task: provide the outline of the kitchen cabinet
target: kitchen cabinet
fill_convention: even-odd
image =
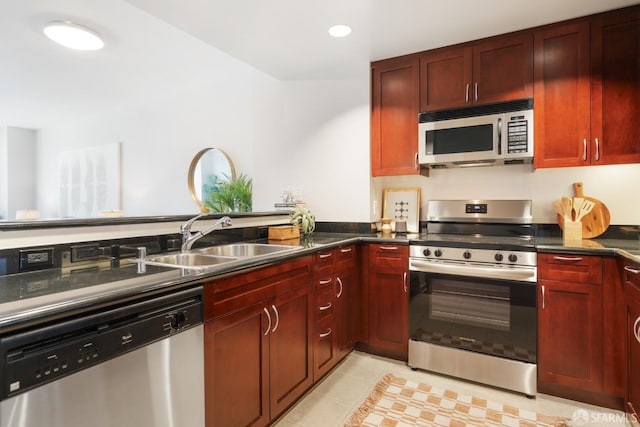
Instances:
[[[320,252],[314,255],[314,283],[316,295],[315,313],[314,358],[314,380],[318,380],[332,368],[354,348],[354,325],[357,318],[357,300],[356,249],[354,245],[344,247]]]
[[[640,145],[637,141],[640,125],[635,119],[640,113],[640,65],[634,52],[640,51],[640,7],[634,7],[542,28],[534,32],[535,65],[534,65],[535,166],[540,167],[582,166],[589,165],[631,163],[640,162]]]
[[[408,354],[408,309],[409,297],[408,288],[409,284],[408,259],[409,247],[404,245],[384,244],[369,244],[368,249],[368,278],[367,282],[368,308],[368,348],[373,353],[406,361]]]
[[[420,174],[420,168],[417,157],[418,141],[419,85],[419,72],[418,57],[413,55],[371,63],[371,176],[408,175]]]
[[[205,418],[207,427],[217,426],[244,425],[266,426],[301,396],[313,384],[311,328],[312,319],[311,300],[312,260],[310,256],[263,268],[248,273],[213,281],[205,286]]]
[[[420,56],[420,111],[428,111],[527,98],[533,97],[533,48],[532,35],[528,33],[521,33],[424,52]]]
[[[626,404],[626,410],[638,419],[640,408],[640,265],[627,262],[625,262],[623,268],[623,275],[625,287],[626,307],[626,316],[625,341],[627,344],[627,382],[628,386]]]
[[[621,399],[624,393],[624,373],[619,366],[624,366],[624,360],[619,310],[622,294],[617,265],[614,258],[577,254],[556,254],[538,253],[538,260],[538,391],[598,405],[621,409]]]

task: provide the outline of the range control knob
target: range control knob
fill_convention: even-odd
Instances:
[[[424,251],[423,249],[423,253],[425,256],[429,256],[431,255],[431,251],[429,249],[425,249]]]
[[[501,262],[503,259],[504,258],[502,254],[500,253],[496,253],[494,257],[495,260],[499,262]]]
[[[508,260],[511,262],[515,262],[519,259],[518,258],[515,254],[511,254],[508,256]]]
[[[184,312],[177,312],[177,313],[173,315],[170,322],[173,329],[178,329],[183,327],[186,321],[186,318]]]
[[[470,259],[472,255],[470,251],[466,251],[463,253],[463,257],[466,259]]]
[[[435,254],[436,257],[438,257],[442,256],[442,251],[440,249],[436,249],[434,254]]]

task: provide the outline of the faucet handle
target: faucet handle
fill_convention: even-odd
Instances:
[[[206,215],[208,215],[204,213],[201,213],[181,224],[180,229],[180,233],[184,234],[190,232],[190,230],[194,222],[200,218]]]

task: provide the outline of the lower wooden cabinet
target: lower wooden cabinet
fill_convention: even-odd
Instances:
[[[357,320],[357,312],[358,277],[356,267],[357,251],[354,245],[348,246],[318,253],[314,257],[315,314],[314,323],[314,380],[318,380],[330,370],[354,348],[354,327]]]
[[[580,254],[563,254],[538,253],[538,388],[540,392],[621,410],[625,392],[624,364],[625,360],[623,338],[624,321],[620,311],[623,301],[623,294],[618,267],[615,258]]]
[[[311,257],[306,257],[276,266],[263,268],[253,272],[210,283],[205,288],[205,364],[205,418],[207,427],[220,426],[266,426],[293,403],[313,384],[312,349]]]
[[[381,355],[407,361],[408,355],[408,331],[409,279],[408,262],[409,246],[386,244],[369,244],[368,249],[368,282],[367,286],[368,302],[368,346],[370,351]]]
[[[640,420],[640,378],[640,265],[626,262],[623,268],[623,276],[625,285],[626,307],[626,321],[627,326],[626,330],[627,358],[627,382],[628,386],[626,404],[626,411],[633,414]]]

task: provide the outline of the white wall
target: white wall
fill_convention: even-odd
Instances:
[[[6,183],[10,179],[11,185],[6,186],[4,193],[4,212],[1,216],[10,219],[15,219],[17,210],[31,210],[36,209],[36,199],[35,195],[36,175],[35,165],[36,151],[36,139],[34,130],[7,126],[5,130],[4,143],[6,158],[11,160],[3,163],[3,175],[7,174],[0,182]]]
[[[420,187],[422,199],[421,219],[426,219],[426,200],[431,199],[529,199],[533,200],[534,223],[556,223],[556,216],[552,207],[553,201],[565,196],[574,196],[573,182],[583,182],[585,195],[599,199],[609,208],[611,215],[611,224],[624,225],[633,225],[640,224],[640,198],[634,196],[634,184],[640,180],[640,164],[620,165],[562,168],[532,170],[531,166],[518,165],[439,170],[431,171],[430,177],[412,176],[375,178],[372,182],[372,208],[374,200],[381,209],[383,189],[397,187]],[[373,218],[379,219],[381,211],[372,212]]]
[[[256,178],[260,178],[256,188],[256,196],[266,208],[273,207],[273,203],[281,201],[281,193],[289,187],[301,189],[308,208],[322,221],[343,221],[366,222],[370,220],[368,211],[370,178],[369,155],[369,106],[368,63],[363,63],[361,78],[342,80],[289,81],[283,84],[282,130],[271,145],[256,143],[254,160],[255,164]]]

